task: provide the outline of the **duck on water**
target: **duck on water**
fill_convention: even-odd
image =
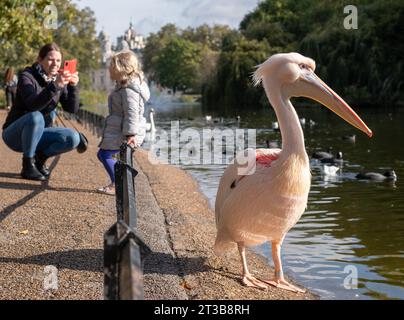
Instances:
[[[397,180],[397,176],[394,170],[389,170],[384,173],[383,174],[375,172],[362,172],[356,175],[356,178],[360,180],[382,181],[395,181]]]

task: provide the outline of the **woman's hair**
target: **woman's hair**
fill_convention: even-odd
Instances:
[[[49,43],[45,45],[44,45],[40,50],[38,54],[38,58],[43,59],[47,56],[49,52],[54,51],[60,52],[62,56],[64,56],[63,55],[60,48],[59,47],[56,43]]]
[[[144,75],[142,70],[141,65],[136,55],[131,51],[122,51],[112,56],[110,64],[110,67],[118,74],[119,78],[119,82],[123,85],[125,85],[131,82],[137,77],[138,77],[141,83],[144,79]]]
[[[7,68],[4,79],[4,82],[7,83],[13,80],[14,76],[14,71],[13,67],[8,67],[10,68]]]

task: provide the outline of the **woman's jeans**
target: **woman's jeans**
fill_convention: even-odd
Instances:
[[[31,158],[35,156],[36,151],[41,151],[45,157],[50,157],[67,152],[77,147],[80,141],[80,138],[78,132],[69,128],[53,127],[45,127],[45,120],[43,114],[38,111],[34,111],[26,114],[15,121],[5,129],[3,131],[2,136],[4,141],[9,148],[17,152],[22,152],[24,157],[29,157]]]

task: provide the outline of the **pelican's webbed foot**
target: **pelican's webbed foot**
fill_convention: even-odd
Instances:
[[[263,280],[261,281],[272,286],[279,288],[297,293],[304,293],[307,291],[305,290],[293,285],[286,281],[283,277],[279,277],[279,278],[276,277],[272,280]]]
[[[242,283],[246,286],[248,287],[252,287],[264,290],[268,288],[268,285],[266,284],[262,281],[256,278],[250,274],[244,274],[242,279]]]

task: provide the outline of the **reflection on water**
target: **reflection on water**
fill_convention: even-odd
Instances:
[[[326,176],[322,171],[322,164],[312,159],[311,164],[313,178],[308,207],[301,219],[287,235],[283,247],[283,261],[286,272],[303,285],[326,299],[404,299],[404,192],[401,179],[404,179],[404,149],[401,140],[403,136],[404,110],[359,110],[359,114],[374,132],[374,137],[370,139],[321,106],[310,108],[296,108],[300,118],[305,118],[304,131],[307,151],[310,156],[315,150],[326,150],[331,146],[333,154],[341,150],[345,162],[335,176]],[[199,106],[179,106],[173,107],[159,108],[155,106],[157,127],[161,129],[168,129],[172,120],[180,120],[180,130],[190,127],[199,128],[257,128],[257,147],[265,147],[266,139],[281,146],[280,133],[272,130],[272,122],[276,120],[272,110],[254,113],[238,113],[241,117],[240,123],[234,120],[236,115],[212,115],[212,120],[207,121]],[[207,196],[213,208],[219,180],[226,166],[222,165],[189,165],[184,167],[198,181],[202,192]],[[393,168],[399,178],[394,184],[385,182],[377,183],[356,180],[355,175],[362,170],[382,172]],[[271,259],[270,248],[268,244],[256,247],[257,251]],[[343,140],[341,136],[356,133],[356,141]],[[349,276],[355,276],[356,270],[358,278],[357,289]]]

